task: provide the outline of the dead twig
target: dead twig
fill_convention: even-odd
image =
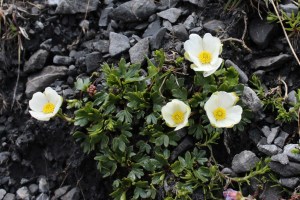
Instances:
[[[300,65],[300,61],[291,43],[286,31],[280,15],[279,14],[277,7],[274,2],[275,1],[271,0],[270,1],[273,7],[278,18],[280,23],[286,39],[293,54],[293,55],[298,63],[299,67]]]

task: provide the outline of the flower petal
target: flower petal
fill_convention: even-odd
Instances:
[[[39,112],[40,110],[41,112],[44,106],[48,101],[46,97],[43,93],[39,92],[37,92],[33,94],[32,98],[29,102],[29,106],[31,110]]]
[[[49,121],[51,117],[55,116],[51,113],[49,114],[45,114],[41,112],[30,111],[28,112],[32,115],[31,116],[38,120],[43,121]]]
[[[213,67],[213,64],[211,68],[213,68],[209,71],[204,71],[203,76],[206,77],[210,76],[212,74],[217,70],[218,70],[218,69],[221,65],[223,61],[223,59],[219,58],[218,57],[217,62]]]
[[[198,55],[203,49],[202,39],[199,35],[195,34],[191,34],[189,37],[189,41],[188,39],[184,44],[184,48],[186,52],[191,52],[193,54]]]
[[[56,104],[59,100],[60,95],[56,94],[58,93],[50,87],[47,87],[44,92],[45,95],[48,101],[49,102],[55,105],[56,105]]]
[[[215,51],[219,53],[220,52],[221,42],[219,38],[213,36],[209,33],[206,33],[203,38],[203,49],[207,51],[208,51],[213,54]]]
[[[172,118],[172,115],[174,111],[173,112],[172,105],[168,104],[171,102],[168,103],[164,106],[163,106],[161,110],[162,116],[166,123],[169,127],[175,127],[176,125]]]
[[[227,118],[232,120],[235,123],[233,124],[238,124],[241,120],[243,110],[241,106],[237,105],[227,110]]]
[[[217,95],[218,95],[218,101],[219,99],[218,105],[223,108],[227,109],[235,105],[236,101],[236,97],[230,93],[225,92],[223,91],[219,91]]]
[[[58,100],[55,105],[55,108],[52,114],[56,115],[60,108],[63,102],[63,98],[62,97],[58,95]]]

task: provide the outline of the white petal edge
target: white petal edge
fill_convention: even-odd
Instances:
[[[60,108],[63,102],[63,98],[62,97],[58,95],[58,101],[56,103],[55,108],[52,114],[56,115]]]
[[[29,102],[29,108],[32,110],[37,112],[42,111],[42,110],[44,106],[48,101],[46,97],[43,93],[39,92],[37,92],[33,94],[32,98]]]
[[[52,116],[53,118],[54,114],[52,113],[48,114],[40,113],[42,112],[29,111],[30,115],[34,118],[41,121],[49,121]]]
[[[220,39],[211,35],[210,33],[206,33],[203,37],[203,49],[213,54],[216,51],[220,52],[220,47],[221,43]]]
[[[185,51],[194,53],[195,54],[199,54],[203,49],[202,39],[199,35],[195,34],[191,34],[189,37],[189,40],[188,40],[184,42],[184,47]]]
[[[60,95],[56,94],[58,93],[50,87],[47,87],[44,92],[45,95],[48,101],[49,102],[55,105],[56,105],[59,100]]]
[[[212,66],[212,70],[208,71],[205,71],[203,74],[204,77],[207,77],[211,75],[217,71],[221,65],[223,61],[223,59],[219,58],[218,58],[216,63],[214,63],[216,64]]]

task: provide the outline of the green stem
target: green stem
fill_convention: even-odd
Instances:
[[[65,114],[64,115],[60,109],[59,112],[55,115],[58,117],[68,122],[73,123],[75,122],[75,120],[69,117],[68,118]]]

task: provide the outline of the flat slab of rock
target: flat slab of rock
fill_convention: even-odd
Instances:
[[[245,151],[242,152],[234,156],[233,160],[232,161],[232,168],[234,172],[238,173],[247,172],[254,168],[256,164],[259,160],[259,159],[253,152],[245,150]]]
[[[254,60],[251,63],[251,68],[256,70],[258,69],[262,69],[266,71],[275,69],[282,66],[284,63],[292,58],[292,56],[287,54],[280,54],[280,55],[272,57],[267,57]]]
[[[130,45],[128,37],[124,35],[113,32],[111,32],[109,36],[110,42],[109,49],[109,53],[112,57],[117,55],[129,49],[130,47]]]
[[[249,79],[248,77],[244,72],[244,71],[239,68],[235,63],[230,60],[226,60],[225,62],[225,66],[228,67],[232,66],[233,67],[234,67],[239,74],[239,78],[241,82],[245,84],[247,83]]]
[[[285,146],[284,149],[284,154],[286,154],[288,156],[289,160],[296,161],[296,162],[300,162],[300,154],[296,153],[293,153],[292,151],[297,148],[299,149],[300,147],[298,144],[289,144]]]
[[[141,63],[145,60],[145,56],[148,56],[149,52],[149,40],[148,38],[144,38],[134,45],[129,51],[131,63]]]
[[[57,2],[53,2],[55,3],[59,4],[58,5],[55,12],[57,14],[69,14],[84,13],[94,11],[96,11],[98,7],[99,0],[60,0]]]
[[[245,86],[244,89],[243,93],[242,98],[241,98],[243,102],[251,111],[255,113],[261,111],[263,105],[261,101],[255,92],[249,87]]]
[[[132,0],[122,4],[116,8],[112,10],[110,16],[112,19],[119,20],[126,22],[132,22],[144,20],[146,19],[153,14],[154,14],[157,8],[153,0]]]
[[[290,178],[281,178],[279,181],[280,184],[291,189],[293,189],[297,186],[300,181],[300,179],[297,177],[294,177]]]
[[[171,23],[175,23],[180,16],[182,12],[181,9],[175,8],[169,8],[169,9],[162,11],[157,14],[158,16],[171,22]]]
[[[287,155],[282,153],[283,154],[278,154],[271,157],[271,160],[277,162],[281,163],[281,164],[285,165],[289,163],[289,160]]]
[[[226,25],[224,24],[225,23],[219,20],[214,20],[216,19],[212,20],[211,20],[203,24],[204,29],[205,29],[210,32],[215,33],[219,32],[225,29]]]
[[[32,96],[33,94],[34,93],[38,91],[44,90],[44,88],[48,86],[57,79],[64,77],[67,73],[68,72],[68,68],[64,66],[47,66],[40,72],[36,74],[29,76],[26,85],[26,92],[25,90],[26,95],[28,98]]]
[[[284,177],[292,177],[299,176],[300,174],[300,165],[299,163],[291,162],[287,163],[289,164],[284,165],[278,162],[271,161],[269,165],[271,169],[271,170]]]
[[[33,72],[39,70],[43,68],[46,62],[47,58],[49,54],[49,52],[45,50],[41,49],[40,49],[31,56],[28,61],[25,62],[24,68],[24,72],[26,73]]]

